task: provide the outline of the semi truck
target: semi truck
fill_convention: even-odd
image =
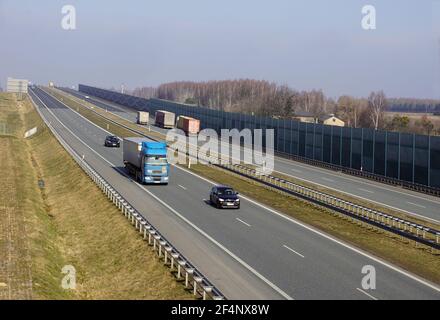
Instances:
[[[185,116],[179,116],[177,119],[177,128],[182,130],[184,131],[186,135],[194,135],[199,133],[200,131],[200,120]]]
[[[162,128],[170,128],[168,129],[174,128],[175,124],[175,115],[174,113],[162,110],[158,110],[155,114],[155,125]]]
[[[167,159],[167,146],[165,142],[151,142],[144,138],[139,138],[124,138],[123,149],[123,159],[125,167],[129,174],[135,177],[138,182],[144,184],[168,184],[169,180],[170,165]]]
[[[138,111],[137,114],[137,123],[141,125],[148,125],[149,121],[149,112],[142,111]]]

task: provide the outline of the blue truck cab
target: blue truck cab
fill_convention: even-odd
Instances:
[[[167,158],[167,144],[164,142],[154,142],[148,141],[144,138],[134,138],[124,138],[123,154],[124,162],[126,168],[131,175],[135,176],[137,181],[144,184],[168,184],[169,181],[170,165]]]
[[[154,184],[158,183],[163,184],[168,184],[170,166],[167,159],[167,147],[166,143],[160,142],[143,142],[142,146],[143,162],[143,182],[148,184],[150,183]]]

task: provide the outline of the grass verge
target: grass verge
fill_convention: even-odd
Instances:
[[[0,267],[0,298],[69,299],[192,299],[192,297],[157,258],[134,229],[65,151],[45,126],[29,100],[18,103],[12,95],[0,94],[0,119],[13,119],[15,130],[13,136],[1,136],[0,146],[10,161],[0,166],[2,177],[1,188],[10,192],[0,192],[0,210],[4,207],[11,211],[11,215],[20,220],[21,230],[11,224],[0,215],[1,234],[12,234],[0,243],[0,256],[11,257],[9,266],[3,272]],[[76,270],[77,290],[65,290],[60,287],[64,275],[60,272],[64,265],[73,265]],[[23,138],[24,129],[38,127],[38,133],[27,140]],[[31,294],[13,288],[31,283]],[[25,268],[11,267],[26,262]],[[11,241],[20,245],[10,246]],[[14,287],[15,280],[18,284]]]
[[[106,111],[89,102],[82,100],[58,89],[46,89],[58,99],[68,103],[75,110],[85,116],[90,117],[95,123],[104,128],[112,128],[110,131],[122,137],[127,136],[138,136],[130,131],[117,126],[95,114],[95,112],[111,120],[115,121],[135,130],[140,131],[149,136],[158,139],[165,139],[164,135],[154,131],[150,131],[146,128],[140,126]],[[275,171],[272,175],[302,186],[307,187],[339,198],[369,208],[407,220],[435,229],[440,229],[440,224],[419,218],[401,211],[392,209],[388,207],[366,201],[359,198],[342,193],[332,189],[306,182],[301,180]],[[84,108],[84,105],[91,109]]]
[[[305,201],[271,190],[256,182],[217,168],[201,165],[192,165],[191,170],[196,173],[220,184],[231,185],[241,193],[250,197],[287,215],[313,226],[361,249],[369,252],[436,283],[440,283],[440,256],[438,252],[433,252],[425,246],[416,247],[414,243],[395,235],[382,231],[354,223],[349,219],[345,219],[326,209],[317,207]],[[56,98],[63,98],[66,103],[88,119],[102,127],[106,126],[106,121],[84,106],[63,94],[56,92]],[[140,130],[138,126],[95,107],[95,111],[101,113],[110,119],[134,129]],[[112,124],[114,131],[110,131],[122,137],[135,135],[130,131]]]

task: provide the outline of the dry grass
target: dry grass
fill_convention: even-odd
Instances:
[[[12,100],[6,101],[10,109],[2,108],[1,102],[5,102],[3,93],[0,97],[0,119],[10,117],[9,111],[22,116],[15,122],[17,126],[28,129],[38,125],[39,133],[28,140],[21,139],[23,129],[17,138],[3,136],[1,146],[9,150],[6,158],[10,160],[6,166],[2,160],[0,168],[3,179],[1,185],[9,193],[0,193],[0,208],[6,203],[4,196],[15,201],[6,206],[12,208],[11,213],[25,221],[26,232],[14,232],[14,242],[20,244],[21,256],[18,251],[12,257],[16,264],[26,262],[32,278],[33,299],[191,299],[192,295],[184,290],[182,284],[176,282],[172,274],[160,262],[138,234],[69,156],[42,123],[38,115],[27,100],[18,111]],[[77,272],[77,289],[69,291],[62,289],[60,284],[63,276],[61,270],[64,265],[73,265]],[[9,278],[21,283],[29,283],[24,270],[17,268],[15,273],[9,272]],[[0,211],[0,227],[11,229],[2,219],[5,215]],[[2,242],[0,249],[1,257],[8,255]],[[45,185],[44,189],[39,189],[37,180],[44,180]],[[6,283],[9,291],[9,280],[2,280],[0,271],[0,282]],[[0,284],[0,298],[9,298],[1,295],[4,290]],[[30,296],[16,291],[23,299]],[[28,252],[29,259],[20,258]],[[19,236],[23,237],[23,246],[19,241]]]
[[[242,193],[257,199],[261,202],[289,215],[316,227],[365,250],[369,251],[400,266],[435,282],[440,283],[440,259],[424,247],[417,248],[412,244],[396,236],[362,227],[347,220],[331,215],[329,211],[318,208],[303,201],[272,191],[256,183],[228,173],[219,174],[219,169],[198,165],[191,167],[194,171],[219,183],[232,185]],[[57,97],[64,97],[64,101],[76,106],[76,110],[94,122],[103,127],[106,121],[78,103],[57,92]],[[95,111],[119,122],[139,130],[135,125],[107,113],[95,107]],[[115,134],[122,136],[133,135],[131,132],[113,125]],[[387,212],[387,208],[381,208]]]
[[[190,170],[220,184],[226,184],[232,186],[241,193],[259,201],[259,202],[326,232],[353,245],[369,252],[436,283],[440,283],[440,252],[433,254],[431,250],[423,246],[416,247],[414,243],[397,236],[353,222],[347,218],[343,218],[328,210],[320,208],[306,202],[267,188],[256,182],[222,170],[223,174],[219,174],[219,169],[201,165],[193,165]]]
[[[416,128],[417,126],[417,122],[421,121],[422,117],[426,115],[427,115],[428,119],[433,123],[435,129],[440,129],[440,116],[436,116],[431,113],[432,114],[420,113],[414,113],[394,112],[386,112],[384,115],[386,120],[391,121],[396,115],[399,116],[404,116],[408,117],[410,121],[409,126],[411,128]],[[430,134],[434,135],[436,133],[434,132]]]
[[[0,247],[0,300],[9,299],[28,299],[32,298],[32,277],[30,253],[28,240],[26,234],[26,209],[30,206],[28,202],[24,201],[22,193],[27,187],[24,179],[28,174],[19,169],[19,163],[26,160],[22,151],[21,153],[22,142],[14,136],[23,133],[17,129],[20,122],[20,117],[15,111],[13,107],[16,103],[15,96],[11,94],[1,94],[0,99],[0,122],[5,124],[5,129],[0,137]]]
[[[431,249],[424,246],[416,247],[414,243],[410,243],[406,240],[392,234],[374,229],[354,223],[350,220],[336,215],[328,210],[320,208],[306,202],[269,189],[255,182],[216,168],[200,165],[192,165],[191,170],[218,183],[231,185],[241,193],[258,200],[258,201],[286,214],[326,232],[353,245],[391,262],[401,267],[436,283],[440,283],[440,265],[439,252],[432,253]],[[76,110],[93,122],[103,127],[106,121],[77,102],[57,92],[57,97],[64,97],[64,102],[74,105]],[[118,122],[131,127],[135,125],[106,113],[98,108],[93,108],[99,113]],[[134,134],[129,131],[113,125],[114,133],[122,137]],[[372,205],[346,196],[341,196],[353,202],[371,206]],[[402,214],[391,210],[374,206],[378,209],[395,214]],[[342,195],[338,193],[327,189],[323,191],[340,196]]]
[[[165,136],[160,134],[138,126],[137,125],[105,111],[88,102],[82,100],[79,104],[80,99],[56,89],[48,89],[56,98],[63,99],[66,104],[66,102],[78,112],[103,128],[109,128],[111,132],[121,137],[134,136],[138,136],[130,131],[115,125],[96,115],[95,112],[107,118],[122,124],[135,130],[140,131],[149,136],[159,139],[165,139]],[[302,180],[298,179],[278,173],[273,173],[272,175],[315,190],[326,193],[356,204],[368,207],[372,209],[386,213],[436,229],[440,229],[440,225],[436,223],[412,216],[400,211],[366,201],[337,191],[332,189],[306,182]],[[93,107],[93,111],[87,109],[81,104],[85,104],[89,108]]]

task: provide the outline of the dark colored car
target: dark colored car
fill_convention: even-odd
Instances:
[[[230,187],[226,186],[216,186],[211,189],[210,196],[210,202],[218,208],[227,208],[240,209],[240,200],[238,196],[238,192],[234,191],[234,189]]]
[[[105,140],[105,146],[108,147],[115,147],[119,148],[120,146],[120,141],[118,137],[114,136],[107,136]]]

